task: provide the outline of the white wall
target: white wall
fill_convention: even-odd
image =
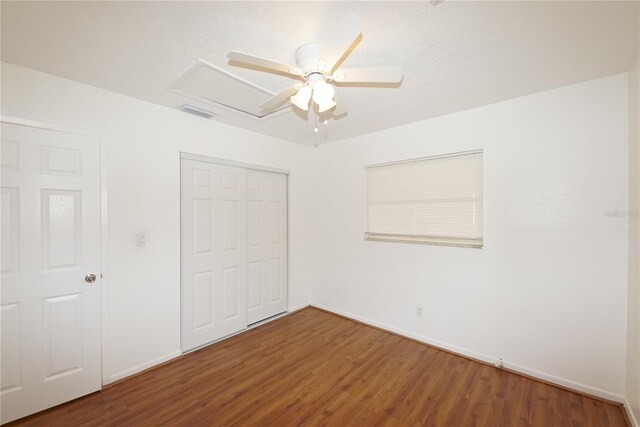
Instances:
[[[625,390],[627,259],[627,74],[623,74],[583,83],[325,145],[316,150],[322,161],[321,174],[314,191],[318,232],[315,236],[314,255],[318,265],[310,292],[311,303],[399,331],[488,361],[503,357],[504,365],[605,397],[621,400]],[[364,241],[364,165],[474,149],[484,148],[485,224],[485,249],[476,249]],[[424,306],[424,318],[415,317],[415,306]]]
[[[640,70],[639,61],[636,60],[635,65],[629,73],[629,212],[629,250],[628,305],[626,387],[627,404],[631,409],[636,426],[640,425],[640,122]]]
[[[291,170],[290,181],[290,308],[307,303],[308,264],[311,260],[306,254],[310,245],[305,208],[309,205],[307,189],[312,185],[305,171],[308,157],[313,151],[304,147],[188,115],[181,112],[34,71],[2,63],[2,114],[103,131],[108,145],[109,237],[109,269],[107,276],[110,288],[110,344],[109,377],[117,379],[178,354],[180,349],[179,328],[180,287],[179,152],[184,151]],[[137,231],[146,231],[150,238],[146,247],[136,247],[135,238]]]

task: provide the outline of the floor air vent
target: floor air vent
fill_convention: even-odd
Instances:
[[[180,108],[181,111],[194,115],[204,118],[209,119],[215,117],[216,115],[215,113],[198,108],[188,104],[183,104]]]

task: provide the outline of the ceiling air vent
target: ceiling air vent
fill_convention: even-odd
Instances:
[[[187,104],[183,104],[180,108],[181,111],[194,115],[204,118],[209,119],[215,117],[216,115],[215,113]]]
[[[233,112],[250,118],[259,120],[273,117],[276,112],[281,114],[291,110],[286,103],[274,112],[263,112],[259,106],[274,95],[274,94],[262,88],[205,61],[201,59],[192,64],[168,89],[172,93],[191,99],[203,104],[210,105],[223,112]]]

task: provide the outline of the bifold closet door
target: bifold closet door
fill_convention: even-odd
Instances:
[[[244,329],[247,325],[246,306],[246,169],[199,161],[183,159],[182,164],[181,273],[181,343],[183,351],[188,351]]]
[[[247,320],[249,324],[254,323],[283,312],[287,310],[287,176],[283,174],[253,170],[247,170],[247,279],[248,307]]]

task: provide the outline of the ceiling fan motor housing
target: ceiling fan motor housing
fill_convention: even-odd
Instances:
[[[320,51],[323,44],[316,42],[312,42],[301,45],[295,52],[296,64],[307,74],[319,71],[318,69],[320,58]],[[321,74],[313,74],[309,76],[309,81],[315,76],[318,78],[322,78]]]

